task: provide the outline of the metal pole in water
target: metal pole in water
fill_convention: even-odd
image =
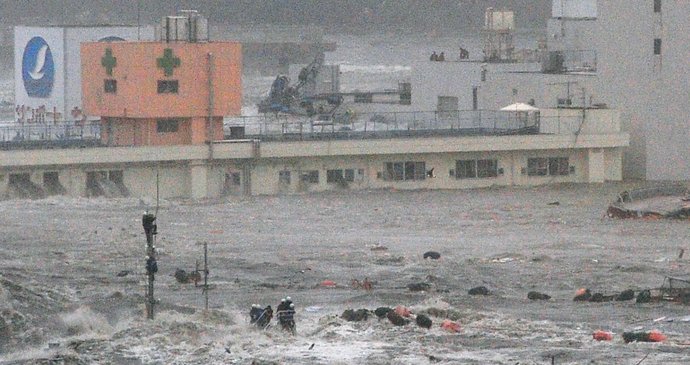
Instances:
[[[208,311],[208,274],[209,272],[208,267],[207,246],[207,242],[204,242],[204,282],[205,304],[205,310]]]

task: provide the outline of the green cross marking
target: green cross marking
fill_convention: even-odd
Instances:
[[[164,69],[165,76],[172,76],[174,68],[179,67],[181,63],[179,58],[173,56],[173,50],[169,48],[164,49],[164,54],[162,58],[157,58],[157,67]]]
[[[106,68],[106,71],[107,75],[112,76],[113,68],[116,67],[117,63],[117,58],[112,56],[112,49],[110,48],[106,48],[105,53],[106,54],[102,57],[101,62],[102,66]]]

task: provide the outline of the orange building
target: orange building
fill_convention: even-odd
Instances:
[[[101,140],[105,145],[116,146],[202,144],[215,140],[223,139],[223,117],[241,114],[241,44],[234,42],[109,42],[82,43],[81,49],[83,106],[87,115],[101,117]]]

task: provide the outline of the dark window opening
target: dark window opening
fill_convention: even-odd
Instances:
[[[497,177],[498,175],[497,160],[477,160],[477,177],[482,178]]]
[[[319,171],[317,170],[313,170],[309,171],[306,171],[302,172],[300,179],[303,182],[313,184],[318,184],[319,180]]]
[[[158,92],[159,94],[168,93],[178,93],[178,80],[158,80]]]
[[[373,98],[372,94],[368,93],[358,93],[354,95],[354,102],[357,103],[372,103],[373,99]]]
[[[661,0],[654,0],[654,12],[656,13],[660,13],[661,11]]]
[[[407,161],[409,162],[390,162],[385,164],[386,173],[385,174],[385,180],[399,181],[418,180],[424,180],[426,177],[426,173],[425,162]]]
[[[559,176],[564,176],[569,174],[569,161],[567,157],[560,157],[556,158],[549,158],[548,164],[549,166],[549,175]]]
[[[289,185],[291,182],[291,172],[287,170],[282,170],[284,171],[279,171],[279,183]]]
[[[476,161],[472,160],[457,160],[456,163],[455,176],[457,179],[474,178],[476,177]]]
[[[343,170],[327,170],[327,183],[339,183],[344,181]]]
[[[351,182],[355,182],[355,169],[334,169],[332,170],[327,170],[327,183],[334,183]]]
[[[662,42],[660,38],[656,38],[655,40],[654,38],[654,55],[661,55],[661,46]]]
[[[104,82],[104,92],[107,93],[116,93],[117,91],[117,80],[111,79],[105,79]]]
[[[528,158],[528,165],[527,170],[528,176],[546,176],[548,172],[548,158]]]
[[[162,120],[158,120],[157,123],[157,132],[160,133],[173,133],[178,132],[179,126],[179,121],[175,119],[166,119]]]

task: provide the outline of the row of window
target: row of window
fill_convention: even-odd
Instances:
[[[157,92],[160,94],[174,93],[174,94],[178,93],[179,88],[179,84],[178,80],[157,80]],[[104,92],[113,94],[117,93],[117,80],[113,79],[104,79]]]
[[[377,177],[387,181],[399,181],[424,180],[428,177],[433,177],[433,169],[427,172],[425,161],[406,161],[404,162],[388,162],[384,164],[384,173],[379,173]],[[476,160],[456,160],[455,170],[450,170],[450,175],[457,179],[494,178],[503,174],[503,169],[498,167],[498,159],[478,159]],[[574,167],[570,166],[568,157],[539,157],[537,158],[528,158],[527,169],[522,169],[522,173],[531,176],[566,176],[574,172]],[[334,183],[353,182],[364,177],[364,169],[331,169],[326,171],[326,183]],[[315,184],[319,184],[319,170],[307,170],[300,173],[300,182]],[[279,183],[289,185],[291,181],[291,172],[287,170],[279,171]]]
[[[331,169],[326,171],[326,182],[330,184],[340,183],[353,182],[361,178],[364,174],[364,169]],[[307,170],[305,171],[301,171],[299,178],[301,183],[315,184],[319,183],[319,170]],[[291,184],[291,171],[287,170],[279,171],[279,183],[287,185]]]

